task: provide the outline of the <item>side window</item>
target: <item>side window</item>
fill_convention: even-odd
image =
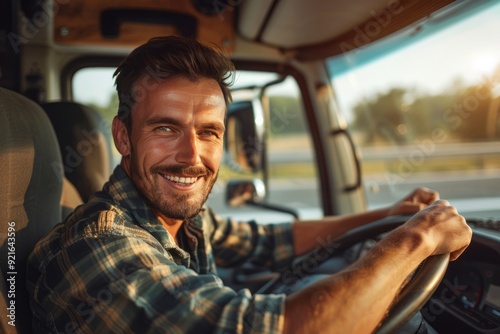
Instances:
[[[382,42],[370,48],[363,49],[332,58],[328,62],[333,84],[340,107],[349,123],[351,132],[361,151],[364,181],[369,207],[373,208],[391,203],[415,187],[425,186],[438,190],[443,198],[448,199],[463,214],[490,217],[500,212],[500,118],[500,40],[491,38],[491,32],[500,30],[500,5],[496,4],[465,19],[433,22],[426,22],[422,28]],[[437,30],[426,36],[426,31]]]
[[[111,131],[111,126],[113,118],[116,114],[118,109],[118,98],[114,85],[113,74],[116,68],[104,67],[88,67],[80,70],[75,73],[72,79],[72,91],[73,101],[86,105],[100,112],[103,116],[107,124],[106,128],[110,130],[105,135],[109,137],[110,142],[113,142]],[[114,159],[113,163],[115,167],[120,162],[120,156],[113,144],[112,146]]]
[[[269,100],[269,133],[267,146],[268,150],[269,172],[269,201],[280,203],[296,209],[300,214],[301,218],[318,218],[323,215],[320,204],[318,180],[315,161],[314,149],[305,114],[300,90],[295,80],[291,77],[287,77],[282,83],[269,87],[266,92]]]
[[[251,98],[257,91],[263,95],[262,99],[265,117],[265,172],[254,173],[236,170],[227,163],[221,167],[217,184],[211,194],[207,203],[219,213],[243,220],[254,219],[259,222],[283,221],[290,220],[291,216],[274,210],[268,210],[258,207],[231,208],[226,205],[225,198],[226,185],[233,180],[249,179],[253,178],[266,179],[267,193],[265,204],[294,210],[303,218],[321,217],[322,213],[314,151],[311,137],[305,117],[301,93],[295,79],[289,77],[278,83],[271,83],[278,81],[279,77],[276,73],[245,71],[237,71],[235,79],[233,97],[234,101]]]

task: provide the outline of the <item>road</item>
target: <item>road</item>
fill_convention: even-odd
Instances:
[[[369,209],[392,204],[417,187],[425,186],[436,190],[462,213],[466,215],[481,217],[495,217],[500,218],[500,169],[494,165],[498,162],[489,160],[489,167],[484,163],[484,159],[495,159],[500,156],[500,147],[497,142],[437,144],[423,141],[414,145],[381,147],[365,147],[360,151],[363,161],[413,161],[418,158],[423,162],[431,162],[435,159],[452,158],[446,163],[454,163],[465,157],[470,157],[477,164],[477,168],[491,168],[485,169],[462,171],[450,171],[419,173],[411,173],[404,178],[389,174],[372,175],[364,179],[365,192]],[[321,216],[322,212],[318,208],[319,199],[318,192],[318,185],[308,180],[294,179],[296,180],[271,180],[268,192],[270,203],[284,203],[289,207],[297,208],[311,217]],[[287,164],[291,162],[314,162],[313,152],[309,149],[297,147],[292,150],[284,149],[273,151],[272,160],[268,162],[274,165]],[[238,215],[242,208],[235,209],[227,207],[224,202],[225,194],[224,183],[219,183],[214,189],[208,203],[218,211],[225,214]],[[248,211],[253,215],[260,215],[259,210],[245,208],[242,216],[248,216]],[[269,216],[270,212],[264,214]]]
[[[369,208],[381,207],[395,202],[415,188],[424,186],[440,191],[441,198],[449,200],[451,204],[456,206],[461,214],[486,218],[495,216],[500,219],[500,171],[491,174],[470,176],[458,173],[452,174],[445,172],[429,174],[397,184],[389,184],[387,176],[381,175],[365,182],[365,192]],[[309,180],[277,180],[271,181],[268,202],[273,203],[283,203],[290,207],[299,209],[313,217],[321,215],[321,211],[317,209],[319,201],[317,185]],[[253,215],[260,215],[259,210],[244,208],[228,208],[225,204],[225,189],[223,184],[218,184],[214,188],[210,197],[208,204],[218,212],[229,215],[246,216],[249,212]],[[277,215],[276,219],[287,216]]]

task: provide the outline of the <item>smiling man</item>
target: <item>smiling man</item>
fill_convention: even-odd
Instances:
[[[39,243],[30,257],[28,268],[28,286],[32,299],[35,332],[122,333],[314,333],[323,332],[355,333],[372,332],[383,317],[407,276],[429,255],[451,253],[451,259],[456,259],[470,242],[471,232],[463,218],[445,201],[440,201],[437,193],[426,189],[418,189],[390,207],[355,215],[325,218],[319,221],[298,221],[284,224],[260,225],[255,222],[239,222],[219,217],[204,204],[216,180],[223,152],[224,119],[230,96],[227,80],[234,69],[230,61],[219,53],[193,40],[177,37],[154,38],[133,51],[116,70],[116,85],[120,100],[119,111],[113,122],[113,139],[123,159],[105,186]],[[347,269],[288,296],[283,294],[253,295],[247,290],[236,291],[224,286],[217,274],[216,266],[234,266],[251,260],[278,271],[286,269],[295,257],[317,248],[320,237],[336,238],[351,229],[389,215],[418,212],[407,223],[393,231],[361,259]],[[316,304],[318,295],[324,296],[321,306]]]
[[[133,119],[129,131],[118,117],[114,120],[113,133],[118,151],[123,155],[121,166],[171,235],[176,236],[180,226],[179,222],[195,217],[206,200],[216,180],[223,151],[224,117],[226,105],[224,97],[216,81],[212,79],[202,78],[194,82],[181,76],[177,76],[163,81],[146,95],[144,99],[135,105]]]

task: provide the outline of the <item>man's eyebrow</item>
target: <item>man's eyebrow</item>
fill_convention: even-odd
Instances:
[[[225,132],[225,128],[223,124],[218,122],[211,122],[207,123],[204,123],[203,126],[204,129],[210,129],[221,132]]]
[[[166,124],[177,125],[181,125],[181,122],[180,122],[174,118],[168,117],[153,117],[146,120],[145,125],[148,126],[160,124]]]

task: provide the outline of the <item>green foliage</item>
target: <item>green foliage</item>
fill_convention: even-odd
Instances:
[[[110,125],[115,115],[116,116],[118,109],[118,98],[117,94],[110,95],[109,102],[104,106],[93,103],[88,103],[89,107],[93,108],[99,111],[109,123]]]
[[[404,116],[401,110],[404,98],[406,94],[406,90],[401,88],[392,88],[388,93],[378,95],[373,99],[362,101],[355,106],[354,111],[355,119],[353,123],[353,130],[362,129],[365,131],[365,142],[369,143],[374,142],[379,139],[400,143],[404,143],[406,137],[397,131],[398,126],[405,123]]]
[[[278,136],[292,134],[302,133],[306,132],[307,125],[305,124],[303,106],[302,101],[294,96],[270,96],[269,101],[270,110],[269,121],[269,127],[271,136]]]
[[[393,88],[370,99],[361,100],[354,108],[353,112],[354,116],[351,126],[352,131],[361,136],[361,145],[373,145],[390,143],[405,144],[419,139],[428,138],[434,133],[438,133],[449,142],[482,141],[496,140],[500,139],[500,121],[499,98],[495,98],[493,93],[494,83],[498,81],[495,77],[478,84],[465,87],[462,82],[456,81],[448,91],[438,94],[418,94],[409,89],[401,87]]]

